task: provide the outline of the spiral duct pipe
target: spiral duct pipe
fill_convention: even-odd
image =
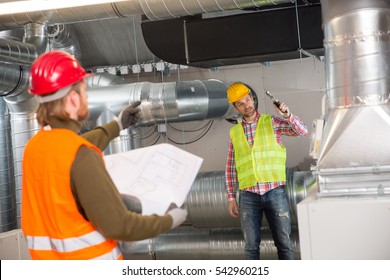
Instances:
[[[4,100],[0,97],[0,233],[3,232],[9,231],[16,228],[16,224],[15,185],[15,181],[13,165],[13,161],[10,130],[10,120],[8,111]]]
[[[243,259],[244,243],[238,219],[231,218],[228,212],[227,197],[225,189],[224,171],[213,171],[211,172],[199,172],[192,186],[185,202],[185,206],[188,211],[188,217],[183,226],[152,239],[136,242],[122,242],[121,246],[126,259],[140,259],[144,258],[159,259]],[[292,238],[296,259],[300,259],[299,242],[298,237],[296,204],[310,195],[318,192],[314,175],[309,171],[305,172],[299,171],[295,167],[286,169],[288,180],[286,185],[292,220]],[[262,241],[260,247],[262,259],[277,259],[277,250],[273,243],[272,234],[265,219],[262,230]],[[123,197],[126,205],[129,209],[138,213],[142,212],[142,207],[139,201],[133,197]]]

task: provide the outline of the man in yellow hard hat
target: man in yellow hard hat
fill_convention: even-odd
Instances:
[[[291,230],[290,214],[288,200],[285,188],[286,180],[285,166],[286,160],[286,150],[282,142],[282,135],[293,136],[303,136],[308,134],[307,127],[298,117],[292,114],[286,104],[280,102],[279,107],[274,105],[278,116],[261,114],[255,109],[253,96],[250,89],[243,82],[235,82],[228,87],[227,94],[228,100],[242,117],[242,121],[230,129],[230,136],[225,174],[225,180],[228,196],[230,216],[240,219],[245,245],[244,254],[246,259],[260,259],[261,226],[263,213],[266,217],[277,249],[279,259],[294,259],[293,245],[290,238]],[[237,188],[239,192],[239,204],[236,200]]]

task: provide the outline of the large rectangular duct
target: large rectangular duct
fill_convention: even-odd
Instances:
[[[191,66],[204,68],[260,62],[266,62],[299,58],[308,55],[323,56],[323,37],[320,5],[311,5],[297,8],[292,7],[228,16],[205,18],[194,17],[190,18],[180,18],[157,21],[143,21],[141,26],[144,39],[151,52],[161,59],[176,64],[186,64]]]

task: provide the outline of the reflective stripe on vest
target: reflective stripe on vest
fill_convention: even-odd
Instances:
[[[57,239],[48,237],[36,236],[26,236],[27,241],[29,249],[36,250],[54,250],[60,252],[70,252],[83,249],[92,246],[100,244],[106,240],[99,232],[95,231],[82,236],[71,238],[61,239]]]
[[[252,147],[251,148],[245,136],[241,122],[230,129],[230,135],[234,149],[234,156],[236,165],[237,175],[239,183],[239,188],[243,189],[251,187],[258,183],[275,182],[282,182],[286,180],[285,168],[286,158],[286,150],[284,146],[278,144],[275,138],[272,122],[272,117],[266,114],[262,114],[257,125]]]
[[[71,252],[87,248],[91,246],[98,245],[106,241],[106,239],[98,232],[96,231],[80,237],[74,238],[61,239],[57,239],[46,237],[40,237],[26,236],[27,243],[30,250],[43,251],[47,250],[51,250],[63,253],[71,253]],[[119,259],[122,257],[121,252],[117,245],[109,252],[100,256],[99,256],[92,259],[99,260],[106,260]]]
[[[95,258],[92,259],[94,260],[110,260],[123,259],[122,253],[118,247],[114,247],[112,251],[108,253]]]

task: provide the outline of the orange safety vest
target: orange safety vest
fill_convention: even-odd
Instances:
[[[70,170],[79,148],[83,145],[92,148],[102,155],[98,148],[69,129],[53,129],[51,130],[40,130],[27,144],[24,151],[23,162],[22,197],[22,216],[21,221],[22,227],[32,259],[123,259],[116,240],[107,239],[88,221],[79,213],[70,185]]]

